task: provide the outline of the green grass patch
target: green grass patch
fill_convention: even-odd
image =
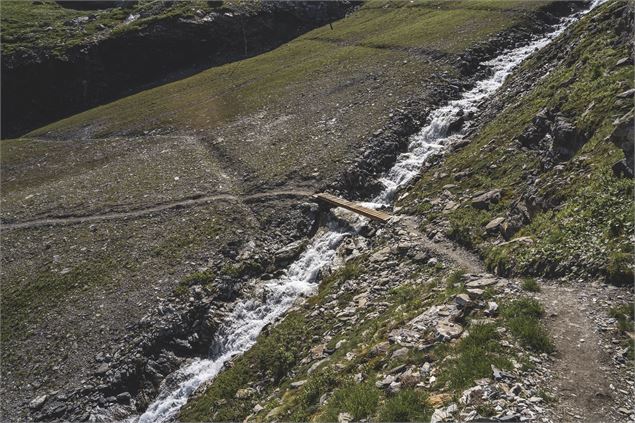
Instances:
[[[531,277],[528,277],[523,279],[521,286],[522,289],[529,292],[540,292],[541,290],[540,286],[536,279]]]
[[[355,384],[351,383],[336,390],[328,401],[323,411],[318,417],[318,421],[327,422],[332,422],[337,421],[339,413],[348,413],[357,421],[361,419],[367,418],[374,414],[378,404],[379,396],[379,391],[371,382],[360,384]]]
[[[540,319],[544,313],[544,308],[538,301],[534,299],[523,298],[503,304],[501,314],[505,320],[507,326],[514,337],[524,346],[538,352],[550,353],[554,351],[555,347],[543,325],[541,324]]]
[[[432,411],[426,402],[427,396],[423,391],[411,389],[403,389],[395,395],[388,397],[379,411],[377,421],[386,422],[402,422],[429,421]]]
[[[510,368],[510,363],[506,353],[499,343],[500,339],[496,324],[477,324],[470,327],[468,336],[460,340],[456,346],[445,350],[443,354],[451,354],[456,358],[449,359],[447,365],[443,368],[439,379],[442,384],[447,384],[452,389],[458,390],[467,388],[473,384],[476,379],[490,377],[492,372],[491,368],[492,364],[499,368]]]

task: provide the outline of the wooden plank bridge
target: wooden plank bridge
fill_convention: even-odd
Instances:
[[[319,193],[312,196],[315,199],[336,207],[341,207],[353,212],[369,218],[375,220],[385,223],[391,218],[391,215],[386,213],[362,206],[344,199],[335,196],[327,193]]]

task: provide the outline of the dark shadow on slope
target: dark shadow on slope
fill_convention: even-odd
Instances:
[[[60,119],[137,92],[186,77],[211,67],[254,56],[272,49],[312,29],[342,18],[358,1],[305,1],[271,1],[257,13],[238,13],[223,9],[207,17],[186,19],[177,16],[155,21],[136,31],[125,31],[97,42],[80,45],[69,50],[63,60],[43,53],[44,58],[2,57],[2,138],[13,138]]]

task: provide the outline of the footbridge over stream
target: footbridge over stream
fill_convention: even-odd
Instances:
[[[313,195],[313,198],[330,206],[341,207],[353,212],[374,220],[384,223],[388,221],[391,217],[391,215],[386,213],[362,206],[344,199],[335,196],[327,193],[319,193]]]

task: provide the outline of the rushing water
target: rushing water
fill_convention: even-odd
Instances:
[[[263,286],[266,296],[255,298],[247,298],[237,302],[233,310],[226,318],[216,334],[211,357],[204,359],[197,359],[170,376],[171,384],[164,383],[158,396],[143,415],[134,417],[129,420],[136,423],[162,422],[170,421],[187,401],[189,397],[199,386],[215,377],[222,369],[225,363],[236,355],[244,352],[253,345],[262,328],[279,317],[301,296],[309,295],[315,291],[315,283],[320,271],[333,263],[337,246],[352,230],[332,222],[312,242],[301,256],[288,268],[283,277],[266,282]],[[534,40],[527,45],[507,51],[485,64],[491,68],[490,76],[476,83],[474,88],[464,93],[461,98],[435,110],[430,114],[427,125],[411,138],[407,152],[400,155],[395,164],[381,180],[384,186],[384,191],[369,204],[374,207],[391,204],[396,192],[414,179],[429,156],[445,147],[456,137],[461,137],[470,127],[470,116],[477,112],[479,105],[499,88],[513,69],[533,52],[545,46],[571,23],[582,15],[567,18],[550,33]],[[450,127],[461,115],[465,118],[461,130],[451,134]],[[604,0],[595,0],[588,11]]]
[[[221,370],[224,364],[234,356],[245,351],[253,345],[262,328],[283,314],[294,302],[298,297],[310,295],[315,290],[315,283],[321,270],[333,262],[337,246],[351,232],[350,228],[331,222],[320,235],[316,236],[302,255],[290,266],[282,277],[268,281],[261,286],[265,295],[247,299],[237,302],[233,310],[225,319],[225,324],[216,332],[212,358],[198,359],[176,372],[171,378],[178,381],[175,388],[164,389],[143,415],[131,420],[140,423],[162,422],[171,419],[186,402],[190,395],[203,383],[215,377]]]
[[[373,207],[389,206],[394,200],[395,194],[417,176],[422,166],[429,156],[441,150],[454,140],[463,136],[470,128],[470,117],[476,113],[481,103],[503,85],[504,81],[511,72],[517,66],[533,52],[546,46],[552,40],[561,33],[573,22],[605,0],[595,0],[591,4],[589,9],[570,17],[566,18],[549,33],[535,39],[527,45],[507,51],[493,59],[482,64],[489,67],[491,76],[480,81],[470,90],[464,93],[461,98],[450,102],[446,105],[433,111],[428,118],[428,123],[416,134],[411,137],[407,152],[400,154],[395,164],[380,180],[384,187],[381,193],[366,205]],[[464,120],[461,129],[455,132],[451,131],[453,124],[462,118]]]

